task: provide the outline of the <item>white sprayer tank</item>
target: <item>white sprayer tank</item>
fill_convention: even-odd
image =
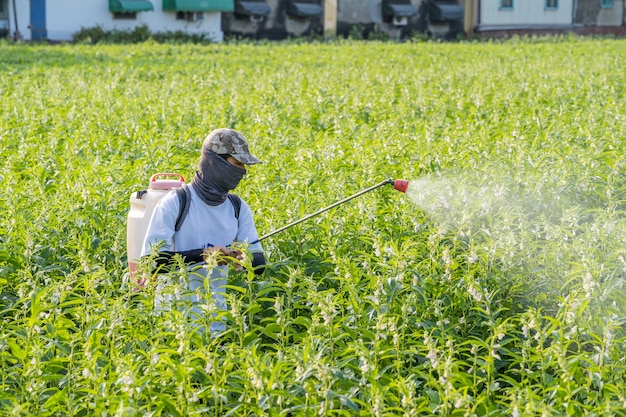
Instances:
[[[134,273],[137,268],[141,254],[143,243],[155,206],[160,199],[171,190],[180,187],[186,182],[182,175],[173,173],[159,173],[154,175],[150,178],[148,190],[135,191],[130,197],[130,208],[127,219],[127,254],[130,277],[132,278]]]

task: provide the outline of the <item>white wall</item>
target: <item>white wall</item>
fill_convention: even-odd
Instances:
[[[176,20],[176,13],[162,10],[162,0],[150,0],[154,7],[153,11],[138,12],[136,20],[123,20],[113,19],[113,15],[108,9],[108,0],[46,0],[46,27],[49,41],[68,41],[72,39],[72,34],[83,28],[89,28],[98,25],[107,30],[128,30],[140,25],[147,25],[152,32],[183,31],[190,34],[203,34],[213,41],[219,42],[223,40],[223,34],[221,26],[221,12],[204,12],[204,20],[189,22],[182,20]],[[19,29],[24,39],[31,39],[31,33],[28,27],[30,19],[30,1],[26,0],[16,0]],[[14,25],[13,12],[10,3],[10,19],[11,31],[14,32]]]
[[[545,0],[513,0],[514,7],[510,10],[499,10],[500,0],[482,0],[480,3],[480,26],[496,26],[529,25],[537,26],[548,25],[569,25],[573,23],[573,0],[559,0],[559,7],[555,10],[545,9]]]
[[[16,7],[18,26],[17,28],[20,33],[24,39],[30,39],[30,31],[28,28],[30,17],[30,1],[15,1]],[[13,1],[11,0],[8,3],[8,24],[10,32],[9,36],[12,37],[16,31],[15,20],[14,21],[15,15],[13,7]]]

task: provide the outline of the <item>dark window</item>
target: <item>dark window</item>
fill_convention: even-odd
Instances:
[[[204,16],[204,12],[193,12],[179,11],[177,12],[176,13],[176,19],[179,20],[184,20],[192,22],[195,21],[203,20]]]
[[[113,12],[113,18],[116,20],[135,20],[137,16],[137,12],[124,12],[126,13],[118,12]]]
[[[545,7],[549,9],[557,9],[558,7],[558,0],[546,0],[546,5]]]
[[[513,7],[513,0],[500,0],[500,9],[512,9]]]

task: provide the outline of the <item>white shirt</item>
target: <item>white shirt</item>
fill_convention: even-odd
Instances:
[[[217,206],[211,206],[202,201],[193,186],[189,186],[191,197],[189,211],[179,231],[175,233],[175,223],[179,213],[179,199],[174,191],[167,194],[157,203],[144,240],[141,256],[151,254],[151,246],[163,242],[159,250],[179,252],[196,249],[202,249],[212,246],[229,246],[236,242],[253,242],[259,239],[250,208],[242,199],[239,220],[235,216],[234,208],[229,199]],[[248,247],[251,252],[262,251],[262,245],[258,242]]]

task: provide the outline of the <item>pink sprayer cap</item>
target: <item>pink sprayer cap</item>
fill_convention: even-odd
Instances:
[[[162,190],[167,190],[180,187],[186,181],[182,175],[174,173],[158,173],[153,175],[150,179],[149,186],[151,189]]]
[[[394,181],[394,189],[401,192],[406,193],[407,189],[408,189],[409,181],[399,179]]]

